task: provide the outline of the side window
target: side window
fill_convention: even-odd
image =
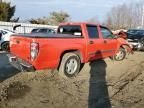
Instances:
[[[101,27],[101,31],[103,36],[103,38],[107,39],[111,39],[114,38],[113,34],[106,28],[105,27]]]
[[[90,38],[94,39],[95,38],[99,38],[98,29],[97,31],[97,26],[91,25],[87,25],[87,29],[89,37]]]

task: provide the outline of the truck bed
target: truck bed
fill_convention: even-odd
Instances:
[[[84,36],[79,36],[68,34],[50,34],[38,33],[34,33],[32,34],[29,33],[25,34],[15,34],[11,36],[23,37],[36,38],[81,38]]]
[[[57,67],[60,60],[60,56],[63,51],[69,50],[73,50],[78,49],[83,53],[85,52],[86,42],[85,38],[84,38],[81,36],[77,36],[66,34],[18,34],[11,36],[10,49],[11,54],[12,54],[25,61],[32,64],[34,67],[36,64],[37,68],[35,69],[43,69],[48,67],[51,68],[56,68],[56,65]],[[39,44],[39,50],[37,58],[33,61],[31,61],[31,57],[30,55],[31,49],[31,43],[33,43],[34,42]],[[38,62],[35,62],[36,61]],[[44,62],[41,62],[42,61]]]

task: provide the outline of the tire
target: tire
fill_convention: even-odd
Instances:
[[[120,48],[119,50],[113,58],[115,59],[113,60],[119,61],[123,61],[121,60],[125,59],[126,55],[126,52],[124,48]]]
[[[10,50],[9,46],[9,42],[6,42],[2,43],[1,47],[2,51],[9,51]]]
[[[139,51],[144,51],[144,38],[141,38],[139,42],[140,44],[138,50]]]
[[[140,42],[139,42],[137,47],[136,50],[138,51],[142,51],[144,49],[144,45]]]
[[[66,53],[62,58],[62,59],[59,69],[59,74],[65,77],[65,76],[71,78],[69,77],[74,77],[75,76],[79,73],[80,69],[81,63],[79,56],[74,53]]]

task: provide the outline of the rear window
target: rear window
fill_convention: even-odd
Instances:
[[[82,31],[81,26],[77,25],[68,25],[66,26],[65,24],[64,26],[60,26],[58,29],[58,33],[63,34],[69,34],[77,36],[82,36]]]

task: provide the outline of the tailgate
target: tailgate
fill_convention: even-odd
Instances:
[[[32,38],[25,37],[21,36],[11,36],[10,41],[10,52],[15,55],[27,61],[30,61],[30,44],[32,40]]]

